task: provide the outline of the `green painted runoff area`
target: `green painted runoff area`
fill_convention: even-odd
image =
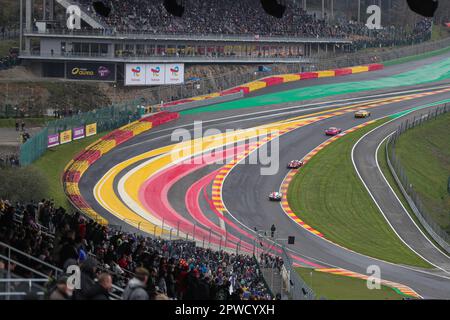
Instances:
[[[255,107],[264,105],[279,104],[283,103],[314,99],[337,95],[373,90],[415,85],[444,80],[450,78],[450,57],[440,61],[425,65],[424,66],[410,71],[378,79],[356,82],[349,82],[318,85],[300,88],[253,97],[193,109],[184,111],[180,114],[195,114],[205,112],[221,111]]]

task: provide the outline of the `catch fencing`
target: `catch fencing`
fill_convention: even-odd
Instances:
[[[305,282],[300,276],[294,268],[292,259],[289,254],[283,246],[280,247],[282,252],[281,256],[284,262],[282,271],[283,279],[287,285],[284,288],[289,298],[293,300],[314,300],[316,297],[314,292]]]
[[[51,135],[58,135],[64,132],[95,123],[97,128],[95,133],[99,133],[116,129],[140,118],[139,107],[141,105],[139,101],[135,100],[130,102],[110,106],[83,113],[82,113],[48,122],[44,128],[20,146],[20,151],[19,162],[21,166],[27,166],[39,158],[48,148],[49,144],[48,137]]]
[[[386,155],[389,168],[413,212],[422,225],[434,240],[444,249],[450,254],[450,236],[432,217],[423,203],[420,196],[415,190],[403,167],[399,158],[396,154],[395,149],[397,143],[401,135],[408,130],[421,125],[425,122],[430,121],[445,113],[450,112],[450,104],[444,104],[432,109],[430,109],[428,113],[424,113],[417,117],[414,117],[412,121],[408,119],[402,123],[395,133],[390,136],[386,144]]]

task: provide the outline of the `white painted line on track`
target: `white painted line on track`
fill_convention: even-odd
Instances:
[[[395,197],[402,207],[405,212],[407,213],[411,220],[414,224],[420,231],[425,238],[427,238],[434,248],[441,252],[443,255],[450,259],[450,257],[438,247],[434,244],[418,225],[414,219],[411,216],[408,211],[405,207],[388,181],[382,171],[378,161],[378,152],[380,147],[389,137],[395,133],[395,131],[394,131],[384,138],[377,147],[375,156],[377,167],[381,175]]]
[[[354,150],[357,145],[369,134],[383,126],[409,114],[408,112],[407,114],[401,116],[401,117],[390,120],[380,126],[373,129],[362,136],[355,144],[352,148],[351,155],[352,162],[355,170],[359,178],[368,192],[373,201],[385,219],[388,224],[400,240],[412,251],[420,257],[425,261],[446,273],[450,275],[446,270],[435,264],[431,262],[416,251],[400,236],[388,219],[365,182],[362,178],[354,160]],[[409,269],[422,272],[443,278],[450,279],[450,278],[436,274],[429,273],[424,271],[413,268],[407,267],[403,265],[397,265]],[[411,220],[408,211],[406,213]],[[416,226],[421,233],[422,230]],[[426,236],[425,238],[432,243]]]

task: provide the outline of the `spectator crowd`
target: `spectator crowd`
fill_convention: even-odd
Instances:
[[[170,299],[185,300],[259,300],[272,299],[260,272],[259,265],[255,258],[241,254],[237,254],[198,247],[193,241],[175,240],[171,241],[123,232],[97,223],[84,217],[79,213],[69,214],[61,207],[56,208],[52,200],[42,200],[38,202],[20,203],[13,204],[6,200],[0,200],[0,241],[12,246],[25,253],[64,270],[73,265],[79,266],[81,271],[81,288],[73,290],[68,284],[68,274],[53,278],[53,270],[39,262],[13,254],[15,260],[48,275],[52,280],[46,286],[46,299],[104,300],[110,299],[114,284],[124,289],[122,293],[116,293],[126,300],[166,300]],[[32,277],[32,273],[14,264],[0,261],[4,269],[8,268],[17,275],[25,278]],[[280,268],[283,260],[266,255],[261,255],[259,263],[265,266],[270,265]],[[0,247],[0,254],[6,254]]]
[[[184,15],[180,18],[174,16],[167,12],[163,5],[163,0],[146,1],[142,0],[113,0],[103,1],[112,9],[108,18],[96,14],[89,0],[77,0],[86,10],[94,15],[107,27],[117,32],[137,32],[161,34],[196,34],[200,35],[209,34],[271,36],[325,37],[352,38],[362,43],[362,39],[369,40],[365,46],[376,46],[393,43],[398,40],[408,44],[420,41],[427,40],[431,33],[431,19],[421,20],[412,31],[392,26],[377,30],[369,30],[364,23],[359,23],[342,19],[330,22],[325,13],[325,17],[319,17],[314,13],[309,13],[304,10],[294,1],[285,1],[286,10],[282,19],[275,18],[265,13],[258,0],[242,0],[238,1],[226,0],[211,0],[207,1],[193,0],[186,2]]]

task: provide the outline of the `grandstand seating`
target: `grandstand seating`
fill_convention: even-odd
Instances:
[[[96,14],[89,0],[73,0],[87,9],[91,14],[117,32],[137,32],[159,34],[199,34],[277,36],[324,37],[350,37],[354,39],[356,47],[379,46],[385,46],[400,41],[405,44],[418,42],[429,39],[431,27],[431,22],[428,18],[418,22],[413,31],[393,26],[379,30],[370,30],[362,23],[344,20],[331,23],[305,11],[294,1],[286,1],[286,11],[283,19],[278,19],[265,13],[258,0],[211,0],[207,1],[193,0],[188,2],[183,18],[176,17],[167,12],[163,5],[163,0],[146,1],[140,0],[112,0],[106,1],[112,8],[111,14],[106,18]]]

